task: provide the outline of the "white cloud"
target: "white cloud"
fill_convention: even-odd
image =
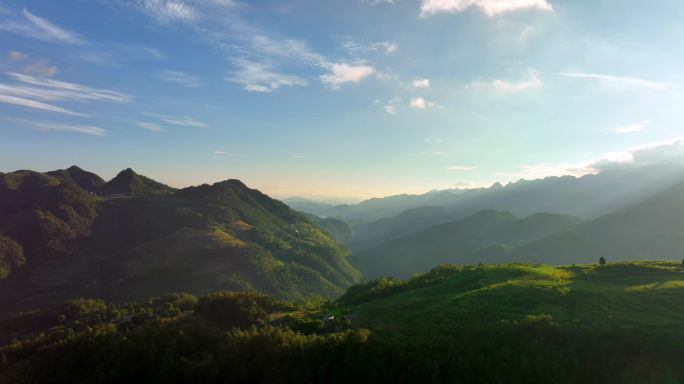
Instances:
[[[164,131],[164,129],[157,124],[153,123],[145,122],[138,122],[137,124],[140,128],[145,129],[150,131],[159,132]]]
[[[631,167],[649,165],[661,165],[665,166],[680,165],[684,165],[684,137],[669,140],[650,143],[642,145],[630,147],[621,152],[612,153],[606,154],[598,159],[588,163],[586,166],[596,172],[625,167]]]
[[[330,73],[320,76],[322,82],[332,89],[339,89],[342,83],[358,83],[363,79],[375,73],[375,69],[371,66],[365,65],[352,65],[345,63],[334,63],[330,65]]]
[[[477,169],[476,167],[470,166],[453,165],[446,168],[446,170],[453,171],[469,171]]]
[[[33,14],[26,9],[22,11],[23,20],[15,15],[11,15],[11,19],[0,22],[0,31],[8,32],[21,35],[38,40],[50,42],[58,42],[79,45],[85,44],[85,40],[79,35],[69,31],[49,22],[42,18]]]
[[[192,88],[201,86],[202,82],[200,78],[194,75],[179,71],[167,70],[163,70],[158,76],[159,79],[166,82],[171,82],[179,84],[183,86]]]
[[[384,109],[388,114],[392,114],[392,115],[396,114],[396,110],[395,106],[391,105],[384,105]]]
[[[495,79],[487,81],[477,81],[470,84],[465,88],[490,88],[502,93],[514,93],[527,91],[540,88],[543,84],[542,80],[534,70],[530,70],[526,79],[524,79],[517,81],[504,80],[500,79]]]
[[[652,121],[646,120],[619,127],[613,128],[612,131],[618,134],[626,134],[638,132],[646,130],[651,124]]]
[[[624,87],[632,87],[643,88],[651,90],[661,90],[669,88],[670,84],[643,79],[639,78],[618,76],[602,74],[571,72],[564,72],[559,74],[568,77],[593,80],[608,85],[612,85]]]
[[[498,172],[493,175],[527,180],[538,179],[553,176],[571,175],[577,177],[589,174],[594,174],[610,170],[644,166],[675,166],[684,166],[684,137],[627,148],[623,151],[605,154],[596,159],[581,163],[550,163],[531,165],[520,165],[517,172]]]
[[[244,90],[255,92],[268,93],[283,87],[303,86],[307,85],[306,80],[297,76],[284,74],[274,71],[264,64],[243,59],[237,59],[233,62],[238,66],[238,70],[225,80],[242,85]]]
[[[223,151],[219,150],[215,150],[214,149],[213,154],[218,155],[224,155],[227,154]]]
[[[422,97],[412,97],[409,102],[409,107],[413,109],[417,109],[422,110],[429,108],[442,108],[442,106],[435,103],[436,102],[429,101],[425,99]]]
[[[501,176],[518,179],[524,179],[528,180],[545,178],[552,176],[558,176],[569,175],[577,177],[592,173],[598,173],[593,169],[585,165],[581,164],[559,163],[561,164],[543,163],[545,164],[521,165],[517,167],[518,170],[514,172],[497,172],[493,174],[496,176]]]
[[[170,124],[181,126],[187,126],[191,127],[200,128],[206,127],[206,124],[190,117],[175,117],[161,114],[151,113],[145,113],[145,115],[156,118],[163,122]]]
[[[424,78],[426,79],[417,79],[412,82],[412,87],[417,88],[429,88],[430,86],[430,79]]]
[[[410,103],[409,104],[411,108],[416,109],[425,109],[426,107],[426,103],[424,98],[420,97],[414,97],[410,99]]]
[[[53,122],[44,122],[14,119],[8,119],[9,122],[45,132],[52,132],[56,131],[78,133],[94,136],[104,136],[107,134],[107,130],[99,127],[87,125],[75,125]]]
[[[422,0],[420,14],[421,17],[426,17],[440,13],[459,13],[471,8],[476,8],[483,12],[490,17],[505,13],[523,10],[532,10],[553,11],[552,5],[546,0]]]

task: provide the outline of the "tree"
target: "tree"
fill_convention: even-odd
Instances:
[[[600,257],[599,260],[599,264],[602,266],[606,264],[606,259],[604,257]]]

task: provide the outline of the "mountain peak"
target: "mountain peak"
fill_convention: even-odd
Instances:
[[[89,172],[75,165],[73,165],[68,168],[47,172],[46,174],[57,178],[63,181],[69,181],[88,191],[94,192],[106,182],[95,173]]]
[[[120,172],[112,179],[103,186],[102,191],[107,194],[143,195],[170,193],[174,189],[137,173],[132,168],[126,168]]]
[[[127,168],[119,172],[115,178],[121,177],[125,177],[140,176],[131,168]]]

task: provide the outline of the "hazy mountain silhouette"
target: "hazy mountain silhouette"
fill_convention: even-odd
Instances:
[[[472,264],[487,258],[500,257],[505,261],[509,249],[527,241],[538,239],[571,227],[578,223],[578,219],[565,215],[541,213],[521,219],[508,212],[488,210],[482,210],[464,219],[435,226],[413,235],[355,253],[352,260],[367,277],[385,276],[406,277],[418,272],[425,272],[441,264],[451,263]]]
[[[339,218],[351,224],[355,235],[353,241],[344,244],[352,249],[358,251],[419,232],[432,226],[464,218],[482,209],[507,211],[519,216],[526,216],[539,212],[557,213],[591,219],[610,213],[625,209],[684,181],[684,169],[677,166],[650,166],[628,167],[580,177],[566,176],[527,181],[523,180],[503,186],[496,184],[490,188],[481,189],[434,192],[418,197],[376,199],[344,208],[348,212],[330,216]],[[368,222],[348,221],[349,213],[371,205],[378,206],[391,203],[395,208],[402,206],[400,201],[407,204],[404,211],[397,215]]]

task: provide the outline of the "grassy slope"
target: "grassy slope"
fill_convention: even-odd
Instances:
[[[433,276],[430,283],[419,283],[416,279],[398,293],[353,305],[341,305],[334,311],[356,313],[360,325],[367,326],[383,336],[409,338],[418,334],[437,337],[455,327],[494,324],[501,321],[528,321],[540,318],[554,322],[594,328],[630,328],[681,332],[681,327],[684,323],[684,272],[678,263],[660,261],[617,263],[601,267],[592,265],[555,267],[545,265],[515,264],[457,268]],[[408,287],[413,283],[415,288]]]

